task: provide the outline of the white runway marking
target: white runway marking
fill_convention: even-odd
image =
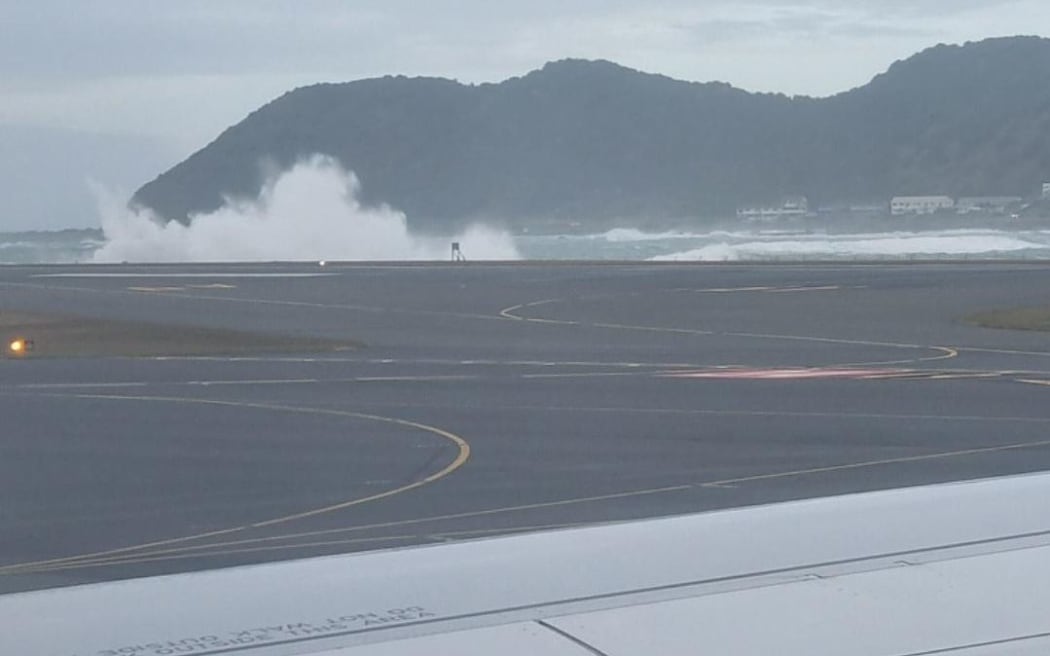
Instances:
[[[1050,386],[1050,380],[1026,379],[1017,379],[1017,382],[1034,385],[1046,386]]]
[[[793,286],[789,287],[767,286],[735,287],[707,288],[682,288],[671,290],[675,292],[722,294],[727,293],[755,292],[770,293],[787,293],[821,291],[836,291],[844,288],[839,285],[825,285],[821,286]]]
[[[649,362],[627,361],[576,361],[572,360],[558,361],[536,360],[493,360],[485,359],[469,360],[447,359],[376,359],[333,357],[257,356],[155,356],[148,359],[156,361],[204,361],[230,363],[242,362],[247,363],[265,362],[280,363],[316,363],[320,364],[341,363],[452,366],[471,366],[554,367],[559,366],[574,367],[615,368],[657,368],[662,369],[716,367],[726,367],[735,365],[709,365],[701,363]]]
[[[84,382],[82,383],[32,383],[22,384],[15,386],[18,389],[64,389],[87,388],[121,388],[144,387],[150,384],[145,382]]]
[[[212,283],[210,284],[202,284],[179,286],[130,286],[126,288],[131,291],[144,292],[181,292],[190,289],[202,289],[206,290],[211,289],[236,289],[235,285],[219,283]]]
[[[686,372],[676,372],[662,375],[663,377],[674,378],[707,379],[755,380],[783,380],[837,378],[855,379],[878,378],[887,377],[910,373],[906,370],[850,368],[747,368],[734,370],[710,370]]]
[[[120,279],[143,278],[151,279],[156,278],[306,278],[329,277],[339,275],[334,273],[284,272],[188,272],[177,273],[135,272],[122,273],[104,272],[79,272],[77,273],[65,273],[37,274],[30,277],[35,278],[69,278],[73,279],[84,278],[107,278]]]
[[[362,376],[326,379],[314,378],[258,379],[173,380],[109,382],[41,383],[29,383],[5,386],[9,389],[28,390],[54,390],[71,389],[167,387],[250,386],[301,385],[364,383],[397,382],[433,382],[479,380],[483,377],[476,375],[399,375],[397,376]]]
[[[968,352],[983,353],[1010,355],[1032,356],[1043,357],[1050,357],[1050,352],[1001,349],[997,349],[966,346],[959,346],[956,350]]]
[[[830,285],[826,286],[804,287],[778,288],[769,290],[769,293],[793,293],[802,292],[825,291],[831,291],[840,289],[842,287],[835,285]]]

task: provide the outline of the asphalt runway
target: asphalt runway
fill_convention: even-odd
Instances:
[[[978,328],[960,320],[979,311],[1050,304],[1050,266],[1031,264],[568,265],[340,265],[292,264],[0,267],[0,311],[53,314],[366,345],[353,349],[150,357],[50,357],[44,343],[25,359],[0,359],[0,593],[303,557],[472,539],[502,534],[1041,470],[1050,468],[1050,334]]]

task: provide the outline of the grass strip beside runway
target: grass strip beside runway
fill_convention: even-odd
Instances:
[[[1033,308],[1018,308],[1006,310],[998,310],[979,313],[966,318],[964,322],[988,328],[1035,331],[1050,331],[1050,307],[1035,307]]]
[[[0,308],[0,337],[5,345],[16,339],[25,339],[31,346],[24,353],[6,354],[32,358],[49,357],[148,357],[171,356],[235,355],[267,353],[289,353],[320,352],[361,348],[362,343],[351,340],[334,340],[182,325],[113,320],[51,314],[8,311]]]

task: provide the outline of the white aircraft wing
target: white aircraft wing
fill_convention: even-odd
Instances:
[[[1050,654],[1050,473],[836,497],[684,516],[370,553],[329,557],[0,596],[0,654],[63,656],[292,655],[360,656],[538,654],[557,656],[719,654],[867,654],[880,656]]]

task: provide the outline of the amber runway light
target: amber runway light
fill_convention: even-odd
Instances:
[[[26,354],[26,352],[30,350],[32,346],[32,342],[24,338],[19,337],[10,340],[7,345],[8,353],[14,356],[22,356]]]

